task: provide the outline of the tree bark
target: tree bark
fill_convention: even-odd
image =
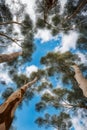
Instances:
[[[13,52],[15,53],[7,54],[0,54],[0,63],[6,62],[10,62],[19,56],[22,55],[22,52]]]
[[[77,65],[73,65],[72,68],[74,69],[75,73],[75,78],[78,83],[79,87],[82,89],[83,93],[84,96],[87,97],[87,78],[86,80],[82,74],[82,72],[81,72],[79,67]]]
[[[23,95],[24,95],[27,89],[28,88],[37,81],[37,78],[35,78],[35,79],[30,82],[29,82],[23,86],[19,89],[9,96],[9,97],[0,107],[0,130],[9,130],[10,127],[14,116],[14,113],[17,107],[22,100],[23,99]]]

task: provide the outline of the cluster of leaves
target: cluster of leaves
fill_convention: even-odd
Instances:
[[[58,109],[65,113],[62,113],[68,116],[68,120],[70,121],[70,116],[64,111],[64,107],[68,107],[67,108],[71,106],[74,111],[75,108],[75,110],[81,107],[82,105],[80,104],[84,104],[83,106],[87,105],[86,104],[86,97],[85,99],[81,90],[78,85],[78,84],[74,78],[74,72],[71,68],[71,64],[72,66],[75,62],[80,61],[80,58],[75,54],[70,53],[72,52],[66,52],[61,54],[60,52],[50,52],[45,56],[41,58],[41,63],[45,65],[45,75],[46,73],[47,77],[51,77],[53,76],[57,77],[57,79],[58,83],[61,79],[64,86],[68,85],[67,86],[71,85],[71,90],[70,87],[68,88],[62,87],[64,88],[55,88],[52,83],[52,87],[50,88],[49,89],[50,92],[48,92],[48,91],[42,94],[40,102],[39,101],[36,105],[36,109],[38,112],[43,111],[47,109],[48,110],[53,107],[54,108],[58,110]],[[53,120],[53,118],[50,113],[49,116],[49,118],[47,119],[44,117],[39,117],[36,119],[36,123],[40,126],[44,126],[48,127],[52,126],[56,128],[60,128],[62,130],[63,128],[61,128],[60,124],[64,125],[63,124],[64,122],[65,126],[67,125],[67,127],[65,127],[65,129],[69,129],[70,126],[71,128],[71,123],[67,121],[67,123],[62,121],[65,119],[65,118],[61,116],[62,112],[61,114],[57,116],[57,119]],[[44,90],[44,87],[42,82],[42,85],[39,86],[39,92]],[[66,105],[62,104],[63,101]],[[45,89],[47,90],[47,88],[45,85]],[[55,115],[54,113],[53,117]],[[84,106],[83,108],[85,108]],[[61,123],[59,122],[61,121]],[[43,76],[44,78],[44,75]],[[60,119],[61,117],[61,120]]]
[[[46,129],[47,128],[51,126],[57,129],[63,130],[68,129],[72,126],[71,122],[69,121],[70,117],[69,114],[68,114],[61,112],[61,114],[59,115],[55,115],[55,114],[51,116],[50,116],[47,112],[43,118],[41,117],[40,117],[35,121],[39,126],[43,126],[46,125]]]

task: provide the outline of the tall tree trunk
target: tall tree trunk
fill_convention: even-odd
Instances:
[[[73,19],[80,11],[87,3],[87,0],[82,0],[82,2],[78,5],[76,10],[74,11],[72,15],[67,18],[69,21],[72,17]]]
[[[13,52],[15,53],[7,54],[0,54],[0,63],[6,62],[10,62],[19,56],[22,55],[22,52]]]
[[[78,83],[79,86],[82,90],[85,97],[87,97],[87,78],[86,80],[82,74],[82,72],[81,72],[79,67],[77,65],[73,65],[72,68],[74,69],[75,73],[75,78]]]
[[[23,86],[19,89],[9,96],[9,97],[0,107],[0,130],[9,130],[10,127],[14,116],[14,113],[17,107],[22,100],[23,99],[23,95],[24,95],[27,89],[28,88],[37,81],[37,78],[35,78],[35,79],[30,82],[29,82]]]

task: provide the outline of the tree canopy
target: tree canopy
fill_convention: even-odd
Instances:
[[[72,129],[74,127],[72,120],[73,116],[78,113],[79,110],[85,111],[85,115],[82,117],[85,118],[86,117],[87,107],[87,84],[86,86],[87,80],[87,62],[83,63],[81,58],[80,53],[86,57],[87,53],[86,54],[87,48],[87,37],[86,39],[87,31],[87,0],[67,0],[64,5],[60,0],[35,0],[35,8],[33,9],[35,12],[35,22],[30,15],[26,10],[27,8],[27,4],[25,4],[20,0],[12,1],[11,7],[7,4],[5,0],[0,1],[0,64],[1,68],[0,73],[4,72],[4,76],[6,72],[9,78],[10,76],[10,82],[8,85],[7,81],[1,77],[0,82],[0,87],[5,86],[4,90],[1,94],[1,99],[2,105],[9,100],[8,100],[15,91],[22,89],[21,86],[25,85],[36,77],[37,77],[37,81],[28,89],[23,93],[23,101],[19,103],[19,108],[22,108],[23,103],[26,102],[28,106],[29,101],[32,102],[32,99],[39,97],[39,101],[35,103],[35,111],[43,113],[42,116],[35,117],[35,123],[39,125],[37,126],[49,128],[54,128],[62,130]],[[78,37],[76,40],[76,49],[69,48],[69,50],[62,51],[63,42],[68,43],[68,37],[67,37],[67,41],[63,40],[54,48],[50,51],[48,50],[43,56],[42,52],[42,48],[40,48],[38,54],[36,53],[39,47],[35,42],[38,38],[36,37],[39,31],[44,30],[49,31],[52,38],[58,40],[59,36],[60,36],[62,40],[64,35],[69,36],[70,32],[78,33]],[[27,68],[33,64],[37,63],[39,68],[34,71],[33,69],[32,72],[26,72]],[[81,75],[79,77],[82,75],[82,80],[83,84],[81,86],[81,81],[75,77],[77,73],[78,69]],[[15,127],[11,126],[11,130],[16,129]],[[75,69],[76,65],[78,65],[77,72]],[[49,39],[49,49],[51,43]],[[35,58],[35,63],[32,62],[34,58]],[[73,34],[71,37],[74,39]],[[68,44],[74,44],[73,42]],[[40,60],[38,61],[39,57],[40,55]],[[11,122],[10,125],[14,125]],[[41,38],[39,38],[40,43]],[[64,50],[67,47],[65,46]],[[53,40],[53,44],[55,44]],[[87,58],[84,59],[87,60]],[[12,10],[13,7],[13,12]],[[45,44],[47,43],[42,43]]]

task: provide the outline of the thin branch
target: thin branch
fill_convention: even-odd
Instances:
[[[63,28],[59,28],[55,26],[53,26],[53,25],[49,23],[45,20],[44,22],[48,25],[52,27],[54,29],[58,31],[58,30],[62,30],[60,31],[70,29],[71,25],[70,27]],[[73,29],[72,27],[71,29]]]
[[[20,23],[16,21],[10,21],[6,22],[1,22],[0,25],[4,25],[11,24],[17,24],[23,26],[22,23]]]
[[[14,39],[3,33],[0,33],[0,35],[7,38],[8,39],[9,39],[14,42],[20,47],[22,48],[22,46],[18,44],[16,39]]]
[[[69,20],[73,18],[78,14],[76,13],[79,13],[82,8],[87,4],[87,0],[82,0],[82,2],[78,5],[76,10],[74,11],[72,15],[67,17],[67,20]]]
[[[63,99],[63,103],[61,105],[67,108],[71,108],[69,109],[74,108],[82,108],[87,109],[87,105],[79,104],[71,104],[64,100]]]

